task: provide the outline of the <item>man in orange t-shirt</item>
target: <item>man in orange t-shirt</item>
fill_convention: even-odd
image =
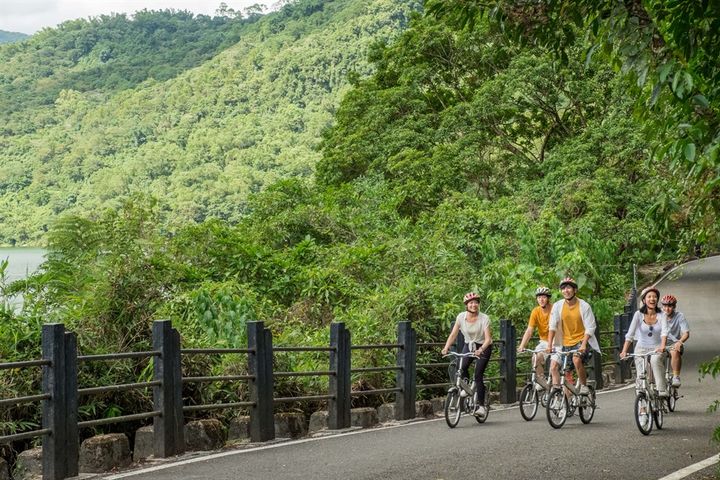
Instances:
[[[537,383],[536,387],[538,390],[545,389],[549,387],[545,378],[544,367],[546,357],[544,352],[548,345],[549,320],[551,309],[550,301],[551,295],[550,289],[541,285],[536,289],[535,294],[536,300],[538,305],[533,309],[530,315],[527,328],[522,338],[517,350],[520,353],[524,350],[530,339],[536,327],[540,340],[535,349],[536,360],[535,363],[536,379]]]

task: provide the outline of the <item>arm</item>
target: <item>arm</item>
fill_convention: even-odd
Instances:
[[[449,336],[443,349],[441,354],[446,355],[449,350],[450,346],[454,343],[457,337],[460,328],[459,321],[456,320]]]
[[[629,348],[632,343],[633,342],[629,340],[625,340],[622,351],[620,353],[620,357],[621,359],[625,359],[627,355]]]
[[[484,328],[484,341],[480,348],[475,351],[476,356],[480,357],[485,350],[492,344],[492,339],[490,327],[488,322]]]
[[[532,335],[534,328],[529,325],[528,326],[522,338],[517,350],[518,352],[522,352],[529,341]]]
[[[549,326],[548,337],[548,345],[546,349],[546,353],[551,354],[553,347],[555,338],[555,334],[558,326],[559,320],[559,308],[557,308],[557,303],[555,303],[551,310]]]
[[[578,351],[583,352],[587,351],[588,340],[594,335],[597,325],[592,309],[588,303],[584,302],[583,301],[581,315],[583,323],[585,330],[581,346]]]

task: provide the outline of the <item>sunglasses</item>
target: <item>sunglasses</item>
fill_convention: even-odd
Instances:
[[[648,337],[652,337],[653,335],[654,326],[650,325],[649,328]]]

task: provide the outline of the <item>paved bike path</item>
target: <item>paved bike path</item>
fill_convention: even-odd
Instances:
[[[598,394],[598,409],[591,424],[583,425],[577,416],[571,417],[562,429],[554,430],[549,426],[541,409],[533,422],[523,421],[517,408],[492,411],[487,423],[479,426],[472,417],[463,417],[456,429],[449,429],[442,419],[407,424],[394,428],[372,429],[353,434],[277,444],[272,447],[208,457],[202,460],[122,477],[137,479],[223,479],[256,478],[310,479],[378,479],[535,478],[547,476],[568,478],[657,479],[717,454],[720,449],[709,440],[714,426],[720,424],[720,414],[706,412],[707,406],[720,396],[720,379],[698,379],[697,365],[720,354],[720,323],[716,304],[720,287],[720,256],[684,265],[660,283],[661,294],[672,293],[679,298],[678,309],[686,314],[692,330],[687,345],[681,393],[685,396],[678,401],[676,413],[666,415],[664,429],[642,437],[634,423],[633,412],[634,391],[632,387]]]

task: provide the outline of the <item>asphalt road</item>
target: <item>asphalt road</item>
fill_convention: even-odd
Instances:
[[[720,413],[707,413],[707,406],[720,397],[720,379],[699,379],[697,365],[720,354],[720,323],[717,304],[720,290],[720,256],[685,265],[660,283],[661,294],[672,293],[679,299],[678,309],[686,314],[691,327],[691,336],[686,346],[682,393],[675,413],[667,414],[663,431],[654,429],[648,437],[639,434],[633,418],[634,391],[632,387],[601,393],[598,397],[599,407],[591,424],[583,425],[577,416],[570,418],[562,429],[554,430],[548,424],[541,409],[533,422],[524,422],[517,408],[492,411],[486,424],[478,425],[472,417],[464,417],[457,428],[450,430],[442,419],[412,423],[390,428],[374,429],[348,434],[277,444],[270,448],[252,449],[208,458],[177,466],[165,465],[158,469],[121,477],[139,479],[239,479],[243,478],[322,479],[419,479],[498,478],[521,479],[542,477],[624,479],[656,479],[717,454],[720,448],[710,441],[712,431],[720,422]]]

